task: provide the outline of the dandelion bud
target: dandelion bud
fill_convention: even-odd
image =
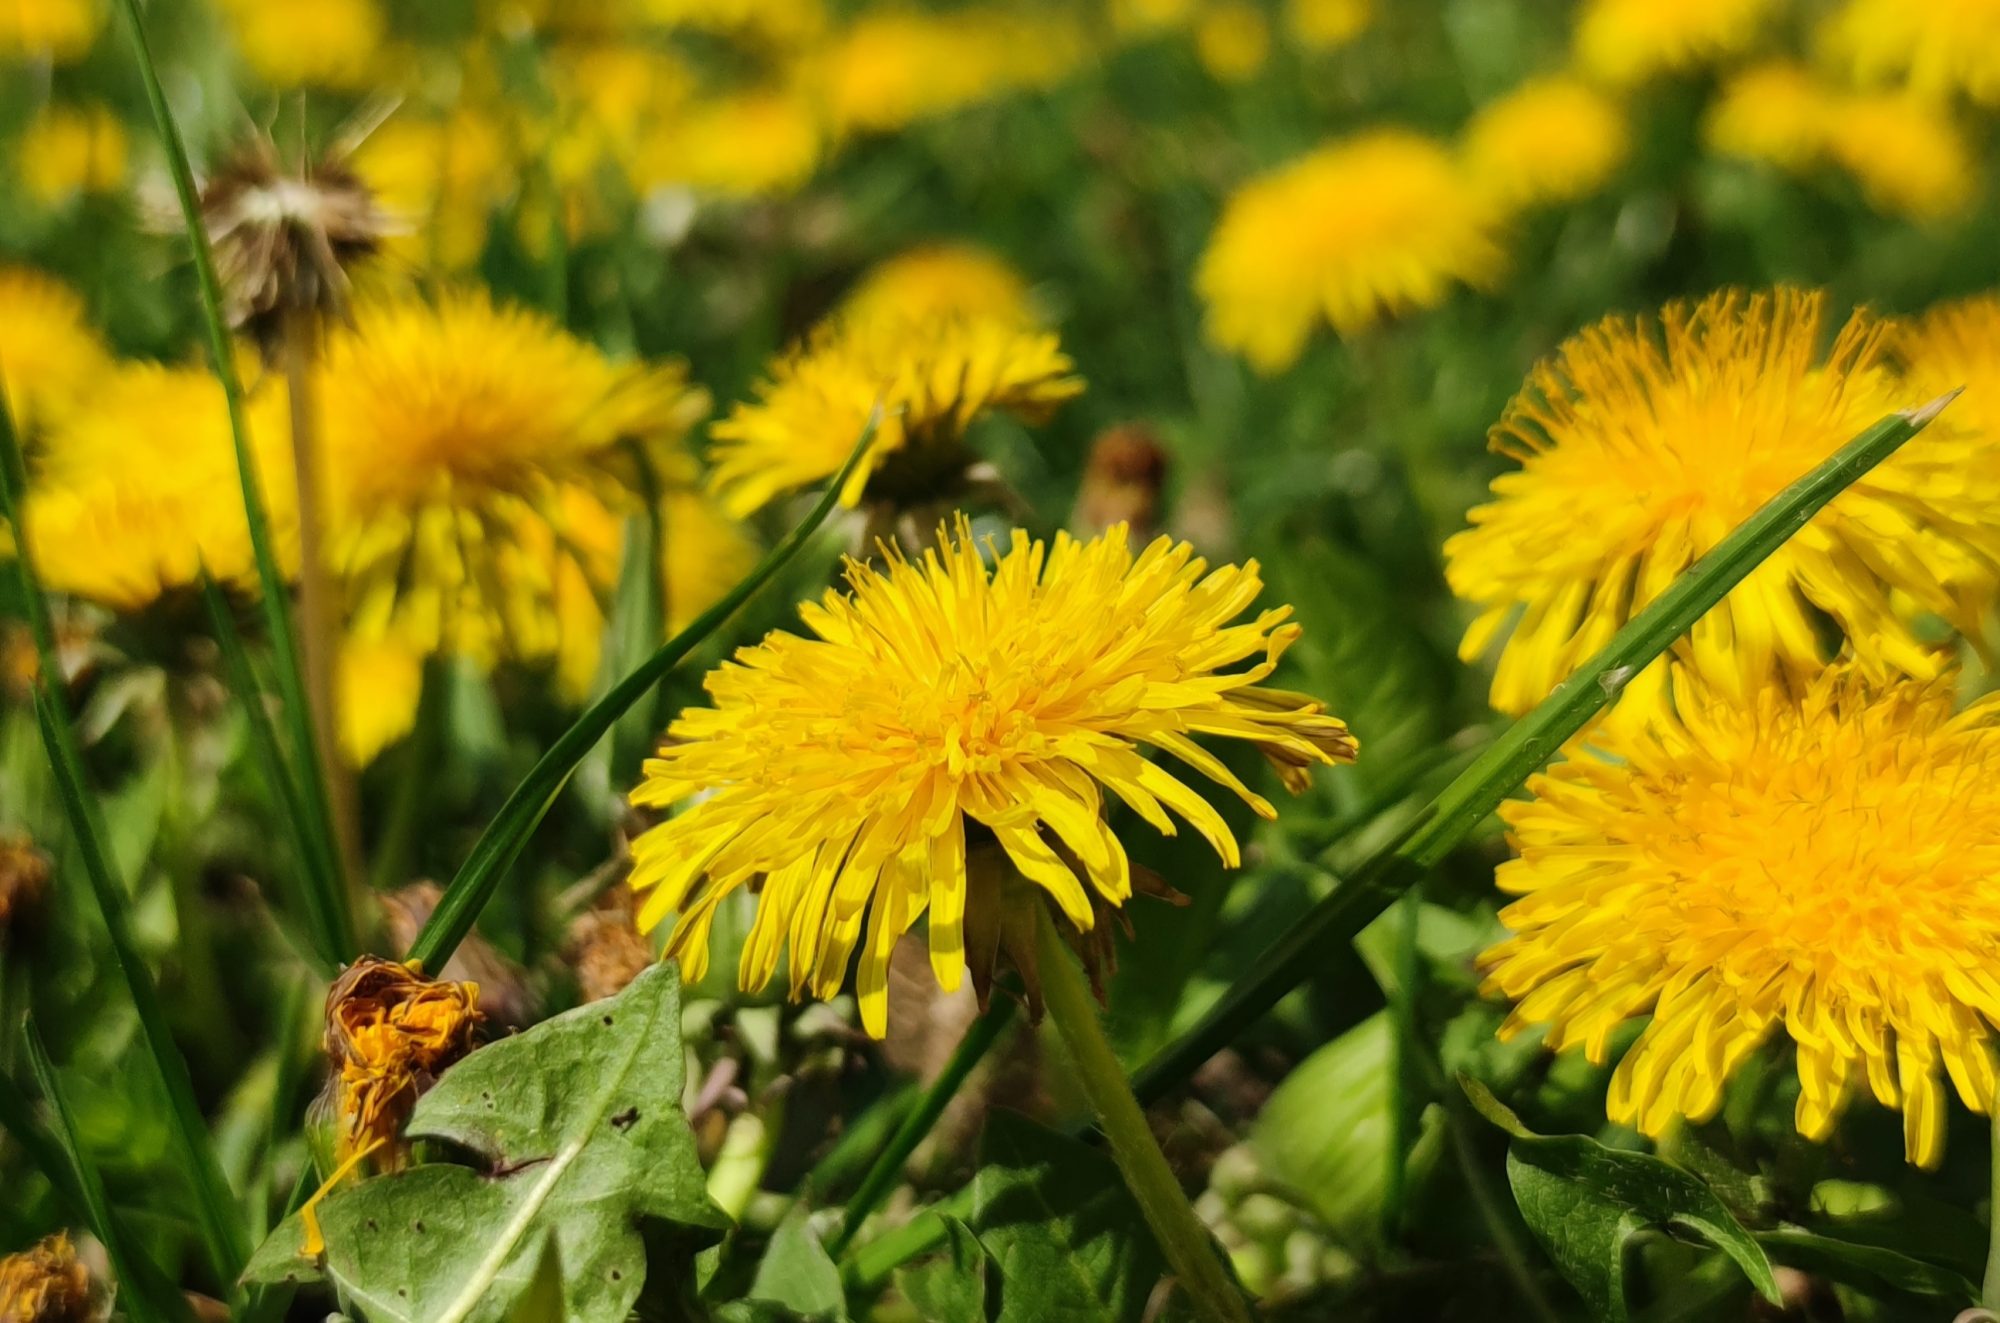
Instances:
[[[473,1048],[481,1018],[475,984],[431,980],[422,975],[416,966],[365,956],[346,969],[328,992],[324,1047],[338,1076],[329,1086],[337,1092],[338,1156],[343,1159],[369,1146],[392,1142],[418,1097],[443,1070]]]
[[[29,1249],[0,1259],[0,1323],[81,1323],[95,1316],[90,1277],[65,1233],[58,1231]]]

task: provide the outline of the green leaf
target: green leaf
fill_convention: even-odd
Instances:
[[[1156,1243],[1110,1157],[1012,1113],[996,1110],[987,1121],[974,1180],[972,1228],[998,1272],[999,1300],[994,1323],[1038,1323],[1060,1319],[1078,1323],[1141,1319],[1149,1297],[1167,1270]]]
[[[942,1216],[946,1244],[944,1256],[897,1273],[897,1283],[903,1295],[928,1323],[987,1323],[990,1256],[971,1228],[957,1218]]]
[[[1884,1286],[1912,1295],[1941,1298],[1955,1305],[1977,1303],[1979,1291],[1972,1281],[1953,1269],[1919,1259],[1890,1248],[1833,1238],[1798,1227],[1788,1226],[1755,1234],[1758,1243],[1780,1262],[1868,1290]]]
[[[536,1265],[527,1285],[505,1317],[505,1323],[542,1323],[563,1317],[563,1277],[560,1258],[553,1235],[544,1235],[534,1259]]]
[[[1562,1273],[1600,1319],[1626,1319],[1624,1264],[1628,1241],[1642,1230],[1657,1229],[1709,1244],[1730,1257],[1762,1295],[1775,1306],[1783,1302],[1769,1261],[1760,1245],[1709,1187],[1687,1171],[1650,1154],[1610,1149],[1583,1135],[1541,1136],[1529,1130],[1478,1082],[1462,1076],[1460,1082],[1477,1111],[1512,1136],[1507,1162],[1508,1177],[1522,1216]]]
[[[800,1203],[780,1222],[760,1262],[749,1292],[750,1298],[783,1305],[799,1318],[814,1319],[845,1318],[845,1298],[837,1268],[811,1225],[808,1210]]]
[[[674,1223],[698,1244],[716,1239],[728,1222],[708,1198],[691,1131],[680,1109],[684,1075],[678,969],[665,963],[651,967],[615,998],[583,1006],[474,1052],[444,1074],[413,1111],[407,1137],[448,1142],[480,1159],[481,1169],[447,1163],[425,1165],[339,1189],[325,1199],[318,1214],[326,1245],[323,1271],[374,1321],[438,1323],[504,1319],[532,1285],[543,1241],[550,1238],[562,1268],[563,1318],[622,1318],[638,1297],[648,1269],[641,1220]],[[246,1276],[264,1282],[309,1279],[323,1269],[302,1258],[303,1226],[294,1215],[261,1246]]]

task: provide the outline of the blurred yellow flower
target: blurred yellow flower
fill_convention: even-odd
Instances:
[[[1250,0],[1214,0],[1200,14],[1194,30],[1196,54],[1204,69],[1216,80],[1227,83],[1244,82],[1254,77],[1268,61],[1271,44],[1270,25],[1261,7]]]
[[[448,273],[462,271],[476,264],[486,244],[491,216],[513,192],[515,175],[501,131],[487,116],[463,109],[441,120],[397,117],[379,126],[355,151],[348,162],[375,194],[380,206],[398,226],[387,239],[388,250],[421,269]]]
[[[86,401],[53,428],[30,480],[23,516],[38,570],[46,586],[120,610],[138,610],[170,591],[194,586],[205,568],[216,580],[254,590],[256,574],[225,402],[219,382],[205,370],[132,363],[98,375]],[[297,565],[296,528],[283,394],[256,390],[247,402],[248,419],[279,560],[285,566]]]
[[[1915,394],[1935,397],[1957,388],[2000,379],[2000,293],[1990,292],[1936,305],[1918,317],[1896,322],[1891,329],[1890,349]],[[1994,443],[2000,443],[2000,395],[1989,389],[1973,388],[1951,404],[1952,422]]]
[[[1906,3],[1902,0],[1848,0],[1825,24],[1824,43],[1830,56],[1862,81],[1902,84],[1922,93],[1962,93],[1988,105],[2000,104],[2000,6],[1989,0],[1926,0],[1922,3]]]
[[[80,194],[112,194],[124,186],[129,141],[122,124],[109,108],[97,102],[84,105],[58,105],[47,108],[24,128],[16,145],[16,172],[28,195],[46,206],[62,205]]]
[[[731,198],[781,193],[795,188],[810,178],[821,160],[823,131],[817,111],[801,94],[783,87],[762,87],[696,98],[674,110],[641,145],[633,168],[634,182],[642,188],[680,186]]]
[[[1822,161],[1840,97],[1801,65],[1781,60],[1764,62],[1733,75],[1722,86],[1704,121],[1704,134],[1709,146],[1721,153],[1766,162],[1793,173],[1802,173]]]
[[[112,364],[109,349],[89,321],[83,301],[74,291],[53,277],[30,268],[0,265],[0,387],[17,429],[31,434],[65,411],[88,387],[93,389]]]
[[[0,59],[46,59],[66,64],[84,55],[93,44],[105,21],[103,0],[8,0],[0,5]]]
[[[1193,19],[1197,11],[1198,0],[1109,0],[1109,12],[1113,30],[1126,39],[1139,39],[1184,27]]]
[[[1284,11],[1286,29],[1297,46],[1310,51],[1329,51],[1349,44],[1365,30],[1374,17],[1374,0],[1285,0]]]
[[[840,494],[843,504],[857,506],[872,483],[878,496],[943,496],[967,465],[961,442],[972,423],[995,411],[1039,423],[1083,389],[1056,337],[991,318],[943,317],[836,318],[776,361],[751,402],[738,403],[727,418],[711,427],[712,481],[725,509],[741,518],[790,491],[823,481],[838,472],[878,405],[884,412],[874,442]]]
[[[834,36],[818,56],[818,76],[835,133],[887,132],[1018,90],[1049,87],[1064,78],[1086,57],[1088,45],[1081,27],[1071,15],[1054,8],[1029,12],[992,6],[967,6],[942,13],[894,7],[868,10]]]
[[[335,674],[337,733],[341,756],[352,766],[365,767],[384,749],[408,735],[414,724],[421,694],[425,652],[393,637],[380,636],[370,639],[346,639],[340,646]]]
[[[1037,324],[1025,280],[1003,260],[984,248],[964,243],[937,243],[917,247],[878,263],[864,275],[841,304],[843,316],[865,322],[953,317],[984,319],[1025,327]]]
[[[863,942],[857,989],[864,1027],[877,1038],[886,1031],[887,964],[893,944],[927,911],[931,966],[941,986],[952,990],[980,949],[989,872],[967,861],[994,844],[1017,873],[1045,891],[1075,930],[1086,931],[1134,890],[1125,849],[1104,819],[1106,789],[1158,830],[1173,834],[1168,808],[1194,827],[1232,868],[1240,862],[1236,838],[1210,803],[1140,751],[1150,745],[1232,790],[1265,818],[1276,813],[1194,738],[1244,740],[1265,753],[1296,792],[1312,767],[1354,757],[1346,727],[1307,696],[1259,687],[1300,632],[1283,606],[1234,624],[1262,590],[1255,565],[1210,568],[1186,545],[1161,538],[1135,557],[1122,525],[1087,543],[1059,534],[1052,548],[1017,531],[989,569],[963,519],[917,564],[892,552],[882,570],[850,561],[849,588],[800,609],[812,639],[776,631],[707,677],[712,707],[684,711],[631,799],[642,808],[688,807],[635,841],[631,886],[648,892],[638,923],[648,930],[679,913],[670,945],[693,981],[705,973],[709,927],[723,898],[760,878],[756,915],[738,970],[746,989],[767,985],[788,945],[792,994],[835,995],[857,942]]]
[[[1470,512],[1470,527],[1445,542],[1446,572],[1452,591],[1480,609],[1459,650],[1471,662],[1506,633],[1490,694],[1495,708],[1517,714],[1538,703],[1671,582],[1775,494],[1885,415],[1926,402],[1890,368],[1881,320],[1857,311],[1822,356],[1827,307],[1824,295],[1785,288],[1755,296],[1727,290],[1695,303],[1670,303],[1657,319],[1613,316],[1573,337],[1533,371],[1492,432],[1492,447],[1521,465],[1493,481],[1493,501]],[[2000,469],[1990,443],[1946,416],[1894,457],[1861,478],[1765,561],[1675,645],[1669,656],[1695,670],[1719,698],[1746,704],[1773,684],[1823,665],[1822,623],[1836,624],[1871,674],[1935,675],[1940,658],[1911,628],[1912,610],[1957,615],[1967,600],[1988,598],[2000,569],[2000,533],[1989,513],[2000,503]],[[1667,702],[1665,665],[1658,662],[1628,684],[1618,710],[1642,716]]]
[[[273,88],[319,87],[359,91],[386,82],[383,61],[387,22],[374,0],[218,0],[236,47],[252,74]]]
[[[1207,334],[1220,346],[1241,352],[1262,372],[1276,371],[1296,362],[1316,324],[1325,321],[1341,336],[1358,335],[1383,317],[1441,304],[1455,282],[1490,286],[1505,265],[1492,207],[1471,189],[1449,152],[1435,141],[1406,130],[1384,128],[1340,140],[1249,181],[1230,198],[1200,260],[1195,283],[1207,309]]]
[[[593,535],[600,508],[636,509],[637,451],[653,455],[662,468],[677,462],[678,442],[707,403],[677,367],[614,363],[535,312],[495,306],[482,292],[445,294],[435,305],[415,299],[369,301],[325,345],[322,406],[328,514],[327,553],[331,570],[347,584],[353,636],[362,643],[387,637],[423,652],[457,652],[487,666],[503,658],[533,662],[559,660],[567,642],[595,653],[596,641],[566,640],[567,600],[604,591],[616,570],[617,542]]]
[[[1547,1023],[1549,1046],[1606,1062],[1614,1032],[1630,1019],[1652,1017],[1611,1076],[1608,1117],[1657,1138],[1680,1116],[1700,1122],[1716,1113],[1727,1078],[1776,1031],[1796,1043],[1798,1131],[1824,1141],[1863,1078],[1882,1105],[1902,1109],[1907,1160],[1935,1168],[1944,1150],[1946,1077],[1976,1113],[1993,1106],[1992,1024],[2000,1023],[2000,984],[1986,955],[2000,940],[2000,706],[1990,699],[1955,717],[1949,681],[1870,684],[1857,667],[1837,664],[1792,697],[1783,686],[1762,686],[1748,699],[1683,686],[1683,720],[1610,735],[1530,783],[1534,798],[1502,806],[1518,858],[1499,868],[1498,886],[1521,897],[1500,914],[1514,934],[1484,955],[1488,989],[1518,1002],[1502,1036]]]
[[[1623,162],[1630,151],[1630,135],[1624,112],[1614,101],[1577,78],[1559,75],[1533,78],[1479,109],[1465,130],[1462,149],[1467,170],[1478,187],[1507,209],[1572,202],[1597,191]]]
[[[1574,41],[1576,58],[1587,73],[1617,84],[1636,83],[1658,75],[1687,72],[1746,49],[1776,9],[1778,0],[1679,0],[1675,4],[1654,0],[1585,0],[1577,19]]]
[[[823,0],[638,0],[645,17],[661,25],[725,33],[793,48],[821,35],[828,24]]]
[[[1944,219],[1963,212],[1973,199],[1979,165],[1973,149],[1942,104],[1909,93],[1861,93],[1841,98],[1829,128],[1828,149],[1832,161],[1856,180],[1871,207],[1885,213],[1923,221]]]

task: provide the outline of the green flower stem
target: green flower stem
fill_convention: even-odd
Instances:
[[[1408,829],[1343,880],[1280,940],[1250,963],[1250,975],[1230,989],[1196,1026],[1145,1064],[1134,1082],[1139,1098],[1150,1102],[1180,1083],[1300,983],[1442,860],[1596,714],[1631,676],[1650,663],[1837,495],[1915,436],[1956,396],[1956,391],[1926,405],[1882,419],[1764,505],[1621,629],[1612,640],[1527,715],[1514,723],[1428,805]]]
[[[2000,1313],[2000,1097],[1990,1102],[1992,1152],[1990,1161],[1989,1244],[1980,1295],[1980,1304],[1987,1310]]]
[[[906,1114],[885,1147],[881,1150],[843,1212],[841,1226],[826,1248],[836,1259],[844,1253],[865,1219],[894,1187],[907,1160],[931,1130],[972,1071],[984,1059],[1011,1023],[1016,1004],[1012,997],[1004,996],[971,1024],[939,1076],[925,1090],[915,1107]]]
[[[801,549],[837,506],[840,490],[872,444],[880,421],[879,408],[866,423],[854,448],[809,514],[732,590],[613,687],[561,735],[514,790],[474,846],[407,954],[429,970],[440,969],[466,934],[573,771],[619,718],[764,586]]]
[[[1038,968],[1049,1013],[1068,1048],[1077,1079],[1100,1122],[1121,1173],[1199,1317],[1217,1323],[1249,1323],[1248,1306],[1221,1262],[1210,1234],[1198,1218],[1157,1143],[1105,1033],[1086,981],[1046,906],[1038,906]]]

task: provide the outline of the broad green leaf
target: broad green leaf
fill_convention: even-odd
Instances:
[[[1653,1155],[1610,1149],[1582,1135],[1542,1136],[1530,1131],[1477,1081],[1461,1076],[1461,1083],[1474,1106],[1488,1119],[1512,1136],[1507,1162],[1508,1176],[1521,1214],[1563,1274],[1600,1319],[1626,1319],[1624,1265],[1629,1240],[1643,1230],[1657,1229],[1711,1245],[1732,1258],[1767,1301],[1781,1303],[1777,1284],[1766,1253],[1711,1189],[1686,1171]]]
[[[438,1162],[337,1189],[318,1209],[326,1246],[323,1266],[303,1259],[301,1219],[292,1216],[260,1248],[247,1275],[253,1281],[305,1280],[325,1272],[374,1323],[449,1323],[503,1319],[532,1285],[545,1238],[561,1261],[563,1317],[620,1319],[638,1297],[647,1269],[641,1221],[674,1223],[700,1244],[717,1237],[727,1221],[708,1199],[690,1128],[679,1108],[684,1081],[678,970],[662,963],[649,969],[615,998],[580,1007],[469,1055],[442,1077],[413,1110],[407,1137],[448,1142],[480,1159],[481,1169]]]
[[[553,1236],[543,1235],[539,1249],[534,1255],[535,1268],[526,1287],[517,1298],[506,1316],[505,1323],[545,1323],[562,1317],[562,1275],[561,1262]]]
[[[940,1257],[898,1273],[897,1280],[901,1292],[927,1323],[985,1323],[988,1318],[989,1255],[971,1228],[957,1218],[944,1215],[945,1251]]]
[[[1094,1323],[1142,1319],[1148,1299],[1167,1269],[1155,1241],[1110,1157],[1012,1113],[997,1110],[988,1118],[973,1186],[973,1230],[997,1270],[999,1300],[995,1323]]]
[[[749,1294],[751,1299],[781,1304],[801,1319],[828,1319],[845,1317],[845,1300],[838,1270],[810,1223],[809,1214],[803,1205],[796,1205],[776,1229],[755,1274]]]
[[[1978,1287],[1958,1271],[1885,1247],[1838,1239],[1797,1227],[1788,1226],[1757,1233],[1756,1240],[1778,1261],[1865,1289],[1886,1286],[1909,1294],[1940,1298],[1954,1305],[1968,1305],[1977,1302]]]

